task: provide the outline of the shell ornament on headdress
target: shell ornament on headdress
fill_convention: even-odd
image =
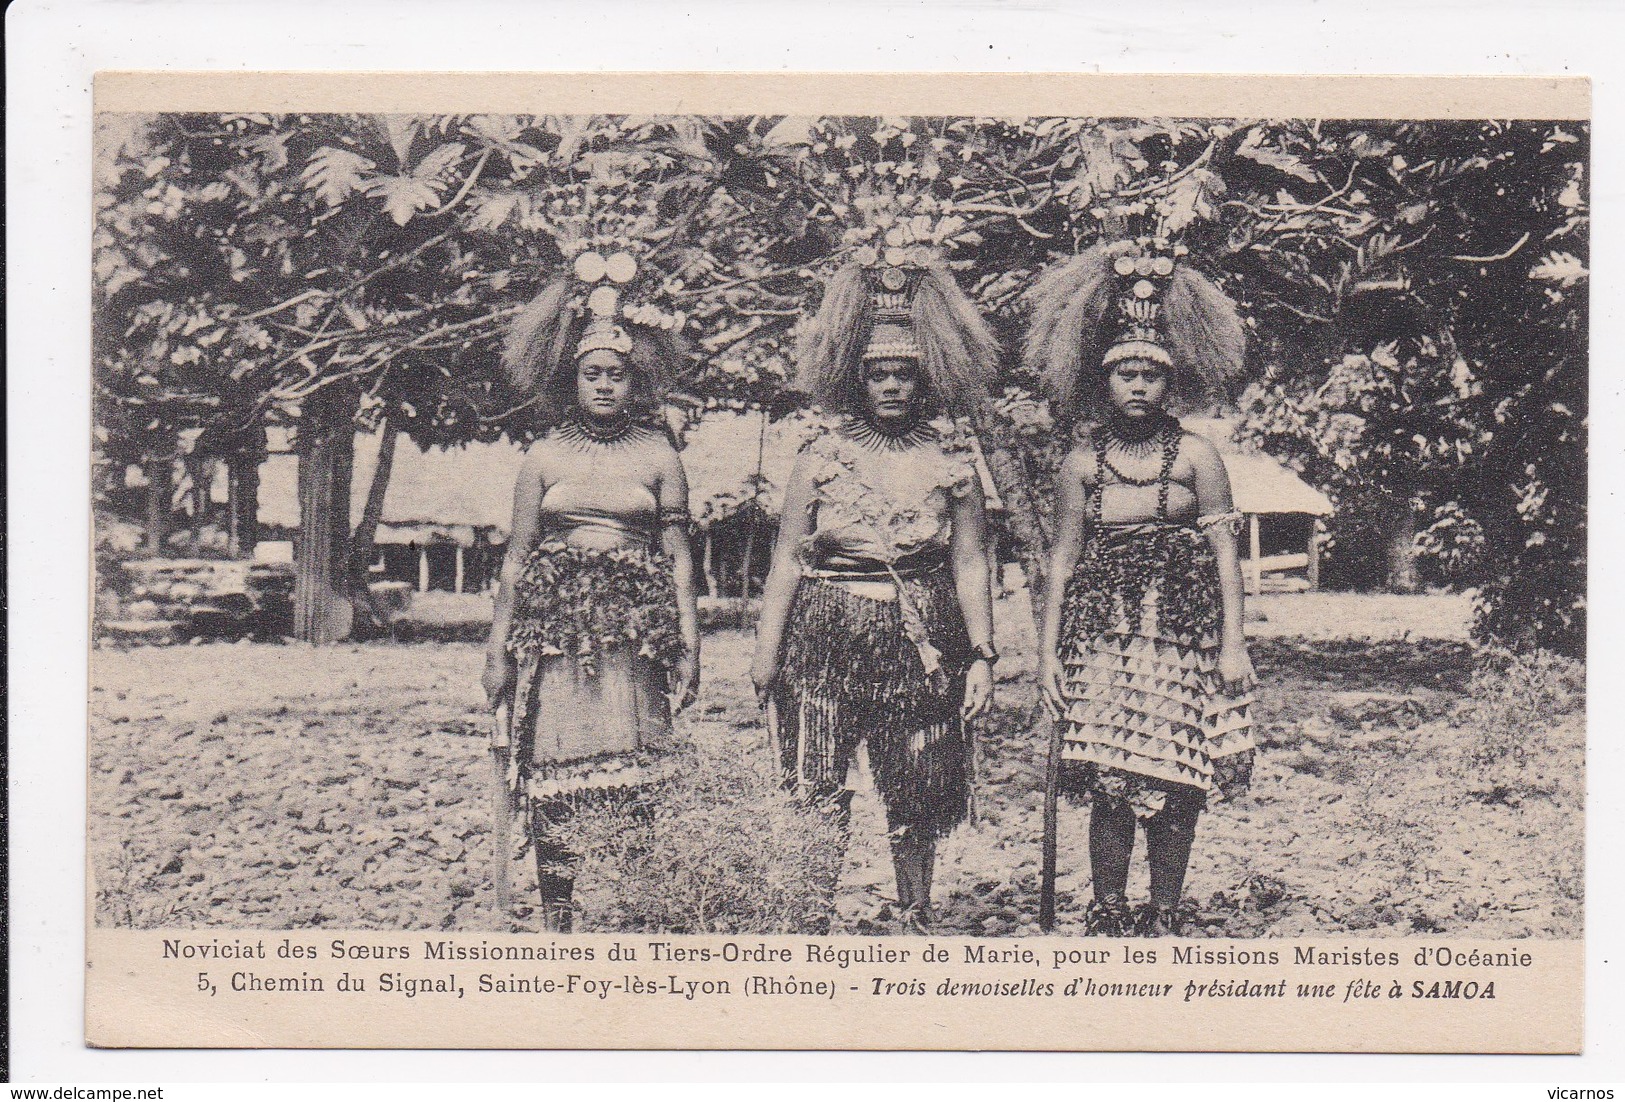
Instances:
[[[593,181],[557,185],[532,202],[530,223],[551,237],[563,264],[538,295],[515,317],[501,359],[513,385],[527,391],[556,385],[586,354],[607,350],[624,358],[657,390],[678,359],[677,339],[689,321],[685,311],[669,308],[671,294],[683,285],[664,269],[658,247],[670,231],[661,225],[652,201],[639,198],[625,181]]]
[[[796,386],[831,411],[846,408],[862,363],[886,358],[917,361],[933,401],[945,412],[959,417],[973,413],[982,403],[996,365],[996,340],[979,310],[958,285],[946,263],[943,249],[910,222],[894,219],[881,233],[882,246],[864,244],[854,248],[847,264],[830,279],[820,308],[805,329],[798,352]]]
[[[1161,226],[1133,238],[1100,243],[1073,257],[1051,264],[1026,295],[1030,321],[1024,351],[1024,365],[1041,379],[1047,394],[1065,416],[1104,417],[1104,379],[1109,366],[1130,359],[1146,360],[1169,368],[1168,405],[1175,414],[1198,412],[1228,399],[1229,383],[1241,374],[1245,362],[1246,330],[1234,302],[1186,260],[1187,248],[1171,241]]]

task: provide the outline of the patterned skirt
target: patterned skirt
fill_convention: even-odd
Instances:
[[[598,551],[549,542],[535,549],[516,588],[514,619],[507,646],[518,664],[512,712],[512,734],[516,747],[513,781],[517,795],[557,806],[647,786],[670,775],[674,745],[668,687],[669,671],[681,649],[671,571],[664,557],[643,547]]]
[[[1170,791],[1202,799],[1234,797],[1250,784],[1254,753],[1250,719],[1251,695],[1227,696],[1217,672],[1220,596],[1216,563],[1204,536],[1183,526],[1156,524],[1107,529],[1090,545],[1069,582],[1062,624],[1062,659],[1066,670],[1063,755],[1070,784],[1128,802],[1138,816],[1149,817],[1161,809]]]
[[[946,835],[969,815],[972,751],[960,714],[971,648],[949,569],[940,569],[902,582],[932,644],[941,655],[941,667],[928,675],[918,646],[908,635],[900,602],[862,596],[837,583],[807,576],[800,580],[789,618],[790,625],[776,698],[781,761],[788,782],[815,799],[830,799],[845,789],[848,769],[859,744],[866,744],[869,765],[892,831],[906,829],[933,838]]]

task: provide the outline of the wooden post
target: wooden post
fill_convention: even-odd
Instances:
[[[464,590],[465,571],[464,548],[460,543],[455,546],[455,558],[454,593],[461,594]]]
[[[1320,565],[1319,556],[1320,537],[1323,526],[1322,521],[1317,517],[1312,519],[1307,551],[1307,575],[1309,590],[1316,590],[1319,586]]]
[[[258,527],[257,520],[260,455],[240,452],[229,455],[226,460],[228,475],[228,547],[230,555],[240,558],[250,558],[258,541]]]
[[[712,525],[707,525],[704,536],[703,553],[703,570],[708,596],[714,598],[718,596],[718,583],[715,571],[713,534]]]
[[[1255,596],[1261,594],[1262,585],[1260,523],[1258,513],[1248,514],[1249,534],[1249,550],[1251,558],[1249,584],[1249,592]]]
[[[427,545],[419,546],[418,575],[418,584],[417,589],[419,593],[426,593],[429,589],[430,576],[429,561],[427,551]]]
[[[213,462],[209,457],[194,452],[185,459],[185,467],[190,484],[189,494],[191,514],[190,527],[192,552],[195,556],[201,553],[204,526],[207,519],[210,484],[212,480]]]
[[[173,492],[172,461],[166,456],[149,460],[145,467],[147,482],[145,552],[155,557],[165,555],[170,519]]]

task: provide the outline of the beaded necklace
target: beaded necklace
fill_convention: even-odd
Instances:
[[[937,433],[927,422],[913,418],[906,427],[896,431],[890,431],[865,418],[848,415],[841,421],[840,430],[854,442],[870,450],[904,451],[934,439]]]
[[[1152,436],[1139,443],[1147,450],[1142,454],[1151,455],[1159,436],[1162,450],[1162,461],[1157,475],[1153,478],[1136,478],[1124,473],[1109,461],[1107,451],[1112,443],[1126,443],[1113,433],[1097,432],[1093,439],[1097,469],[1097,476],[1091,494],[1091,507],[1097,524],[1103,523],[1103,493],[1108,471],[1119,483],[1140,487],[1156,485],[1158,489],[1157,519],[1162,520],[1167,518],[1172,471],[1178,456],[1181,433],[1170,429],[1168,425],[1161,425]]]
[[[569,444],[579,451],[590,452],[594,447],[617,448],[646,438],[652,430],[629,417],[623,417],[607,426],[578,415],[558,423],[555,430],[557,438]]]

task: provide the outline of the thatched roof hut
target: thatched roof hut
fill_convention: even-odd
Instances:
[[[1250,592],[1262,592],[1266,576],[1303,569],[1304,577],[1295,584],[1315,589],[1319,582],[1319,548],[1322,532],[1322,520],[1335,512],[1331,500],[1275,458],[1237,443],[1234,423],[1221,419],[1186,418],[1185,428],[1210,440],[1220,452],[1229,476],[1235,508],[1247,517],[1246,542],[1242,549],[1242,571]],[[1276,544],[1276,553],[1266,553],[1265,542]]]
[[[470,547],[479,533],[490,542],[505,542],[511,520],[514,483],[523,460],[523,448],[510,442],[475,443],[452,449],[421,449],[403,437],[398,443],[386,493],[378,538],[379,543],[421,543],[447,541]],[[290,530],[298,527],[297,457],[288,451],[286,437],[271,440],[271,453],[260,468],[259,523]],[[351,525],[359,522],[377,464],[381,437],[377,433],[356,436],[351,493]]]
[[[819,423],[812,414],[798,413],[773,423],[759,410],[718,410],[709,412],[687,434],[682,455],[690,486],[691,507],[696,523],[702,527],[727,519],[752,500],[771,517],[779,515],[787,483],[798,452],[816,430]],[[985,462],[978,455],[978,468],[990,508],[998,510],[1003,506]]]

